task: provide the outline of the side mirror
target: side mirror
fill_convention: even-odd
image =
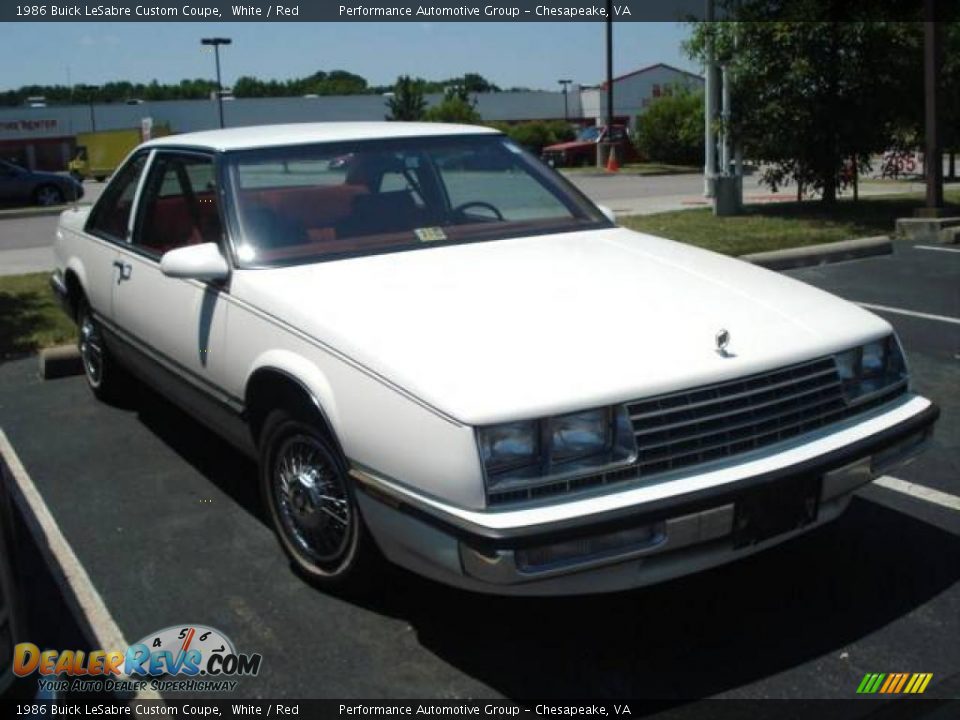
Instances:
[[[164,275],[171,277],[186,278],[200,280],[223,280],[229,275],[229,266],[216,243],[204,243],[170,250],[161,257],[160,266]]]
[[[617,224],[616,216],[612,209],[605,205],[597,204],[597,207],[608,220],[613,223]]]

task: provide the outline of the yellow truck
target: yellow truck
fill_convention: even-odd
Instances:
[[[76,151],[73,159],[68,164],[68,172],[79,181],[92,178],[99,182],[111,175],[129,153],[144,140],[142,128],[133,128],[83,133],[76,134]],[[171,134],[169,125],[153,125],[150,132],[151,139]]]

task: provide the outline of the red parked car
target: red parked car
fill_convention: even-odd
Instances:
[[[612,142],[617,144],[617,158],[620,163],[636,161],[638,156],[624,125],[612,125],[609,134],[607,126],[592,126],[581,129],[574,140],[545,147],[542,152],[542,160],[552,167],[566,167],[596,165],[598,145],[602,142]]]

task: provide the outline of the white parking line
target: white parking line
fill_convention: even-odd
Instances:
[[[874,480],[875,484],[890,490],[897,492],[953,510],[960,511],[960,498],[925,486],[912,483],[890,476],[882,476]]]
[[[946,252],[953,253],[960,253],[960,248],[951,248],[941,247],[922,245],[917,245],[913,247],[916,249],[936,251]]]
[[[861,306],[869,309],[925,319],[960,325],[960,318],[955,318],[941,315],[925,313],[903,309],[857,301],[852,301]]]
[[[111,650],[117,649],[126,650],[129,645],[79,559],[64,536],[36,487],[2,429],[0,429],[0,461],[9,471],[14,481],[11,486],[12,494],[38,547],[68,603],[74,606],[72,610],[84,618],[94,634],[98,649]],[[162,700],[161,696],[154,690],[148,688],[135,694],[134,700]]]

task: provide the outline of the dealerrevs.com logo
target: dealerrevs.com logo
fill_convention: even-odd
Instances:
[[[238,678],[256,676],[260,671],[262,655],[238,653],[232,641],[220,631],[206,626],[193,624],[168,627],[147,636],[123,650],[93,650],[88,653],[80,650],[41,650],[33,643],[20,643],[15,648],[13,673],[22,677],[38,673],[41,690],[113,692],[137,692],[148,688],[162,692],[233,691],[239,683]]]

